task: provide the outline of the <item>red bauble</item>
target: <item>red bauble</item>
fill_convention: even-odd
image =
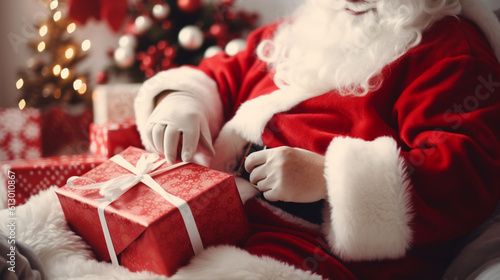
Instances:
[[[203,1],[201,0],[177,0],[177,4],[180,10],[187,13],[190,13],[198,11],[202,6],[203,5]]]
[[[210,27],[209,31],[210,35],[217,39],[222,39],[227,37],[228,35],[228,31],[229,29],[227,25],[220,23],[215,23]]]
[[[108,79],[108,74],[104,71],[99,71],[101,72],[97,73],[96,78],[98,84],[103,84],[107,83]]]

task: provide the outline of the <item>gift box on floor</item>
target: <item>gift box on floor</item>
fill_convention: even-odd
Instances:
[[[109,121],[121,121],[119,120],[130,118],[135,116],[134,111],[134,100],[142,84],[138,83],[139,84],[123,84],[97,85],[93,92],[94,123],[99,124],[104,124]]]
[[[38,109],[28,108],[21,110],[18,108],[0,108],[0,161],[4,161],[18,159],[27,159],[38,158],[42,156],[41,123],[41,113]]]
[[[91,153],[110,157],[119,153],[129,146],[143,148],[137,127],[133,118],[129,118],[121,121],[110,121],[104,124],[91,123],[90,128],[90,149]]]
[[[66,186],[58,189],[57,193],[69,226],[89,244],[100,259],[118,262],[132,271],[148,271],[169,276],[174,274],[178,268],[186,264],[193,255],[210,245],[227,244],[241,244],[247,239],[249,232],[249,225],[232,175],[220,172],[191,163],[179,163],[175,165],[169,165],[162,160],[158,161],[159,156],[134,147],[130,147],[79,178],[71,178]]]
[[[104,156],[90,155],[71,155],[67,156],[58,156],[35,159],[19,160],[8,161],[0,163],[0,207],[5,208],[7,202],[7,198],[13,198],[10,196],[15,195],[15,206],[20,205],[25,203],[29,197],[36,194],[42,190],[48,189],[51,186],[64,186],[68,177],[81,175],[92,169],[106,160]],[[11,175],[14,179],[14,182],[9,182]]]

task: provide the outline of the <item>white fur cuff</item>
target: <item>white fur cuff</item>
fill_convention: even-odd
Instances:
[[[399,150],[395,141],[388,137],[381,137],[371,141],[340,137],[333,139],[326,153],[326,160],[325,175],[327,180],[329,201],[331,210],[327,218],[332,220],[325,223],[326,236],[334,252],[344,260],[376,260],[390,258],[397,258],[403,256],[410,245],[412,233],[409,224],[411,220],[411,210],[409,188],[410,183],[407,177],[404,165],[404,161],[399,155]]]

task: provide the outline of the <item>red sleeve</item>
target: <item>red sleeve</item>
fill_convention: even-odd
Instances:
[[[398,121],[402,150],[401,155],[405,158],[412,186],[412,205],[414,216],[412,221],[413,245],[434,243],[465,235],[476,227],[491,214],[500,197],[500,69],[499,64],[484,61],[468,56],[443,59],[421,75],[404,91],[396,104],[394,113]]]
[[[256,53],[256,49],[262,40],[272,38],[278,23],[259,28],[250,34],[247,40],[246,49],[233,56],[228,56],[224,51],[210,58],[203,60],[197,68],[202,71],[210,78],[216,82],[223,106],[224,113],[224,117],[226,121],[232,117],[240,104],[248,99],[253,84],[267,74],[266,67],[266,63],[258,59]],[[249,71],[253,68],[257,68],[261,71]]]

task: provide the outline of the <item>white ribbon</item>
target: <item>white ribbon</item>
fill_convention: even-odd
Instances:
[[[102,201],[98,206],[98,213],[105,239],[107,247],[111,260],[114,265],[119,265],[118,261],[104,213],[105,208],[127,191],[141,182],[161,195],[166,200],[178,208],[184,221],[193,250],[196,255],[204,249],[200,235],[190,208],[186,201],[165,191],[152,177],[165,172],[187,164],[187,162],[181,162],[170,166],[163,169],[157,170],[166,160],[158,160],[159,156],[155,154],[142,154],[135,167],[120,155],[116,155],[111,158],[112,161],[131,172],[130,174],[126,174],[105,182],[92,184],[84,186],[74,186],[74,181],[80,177],[74,177],[68,178],[67,185],[72,188],[85,189],[100,189],[99,193],[104,197],[98,201]]]

